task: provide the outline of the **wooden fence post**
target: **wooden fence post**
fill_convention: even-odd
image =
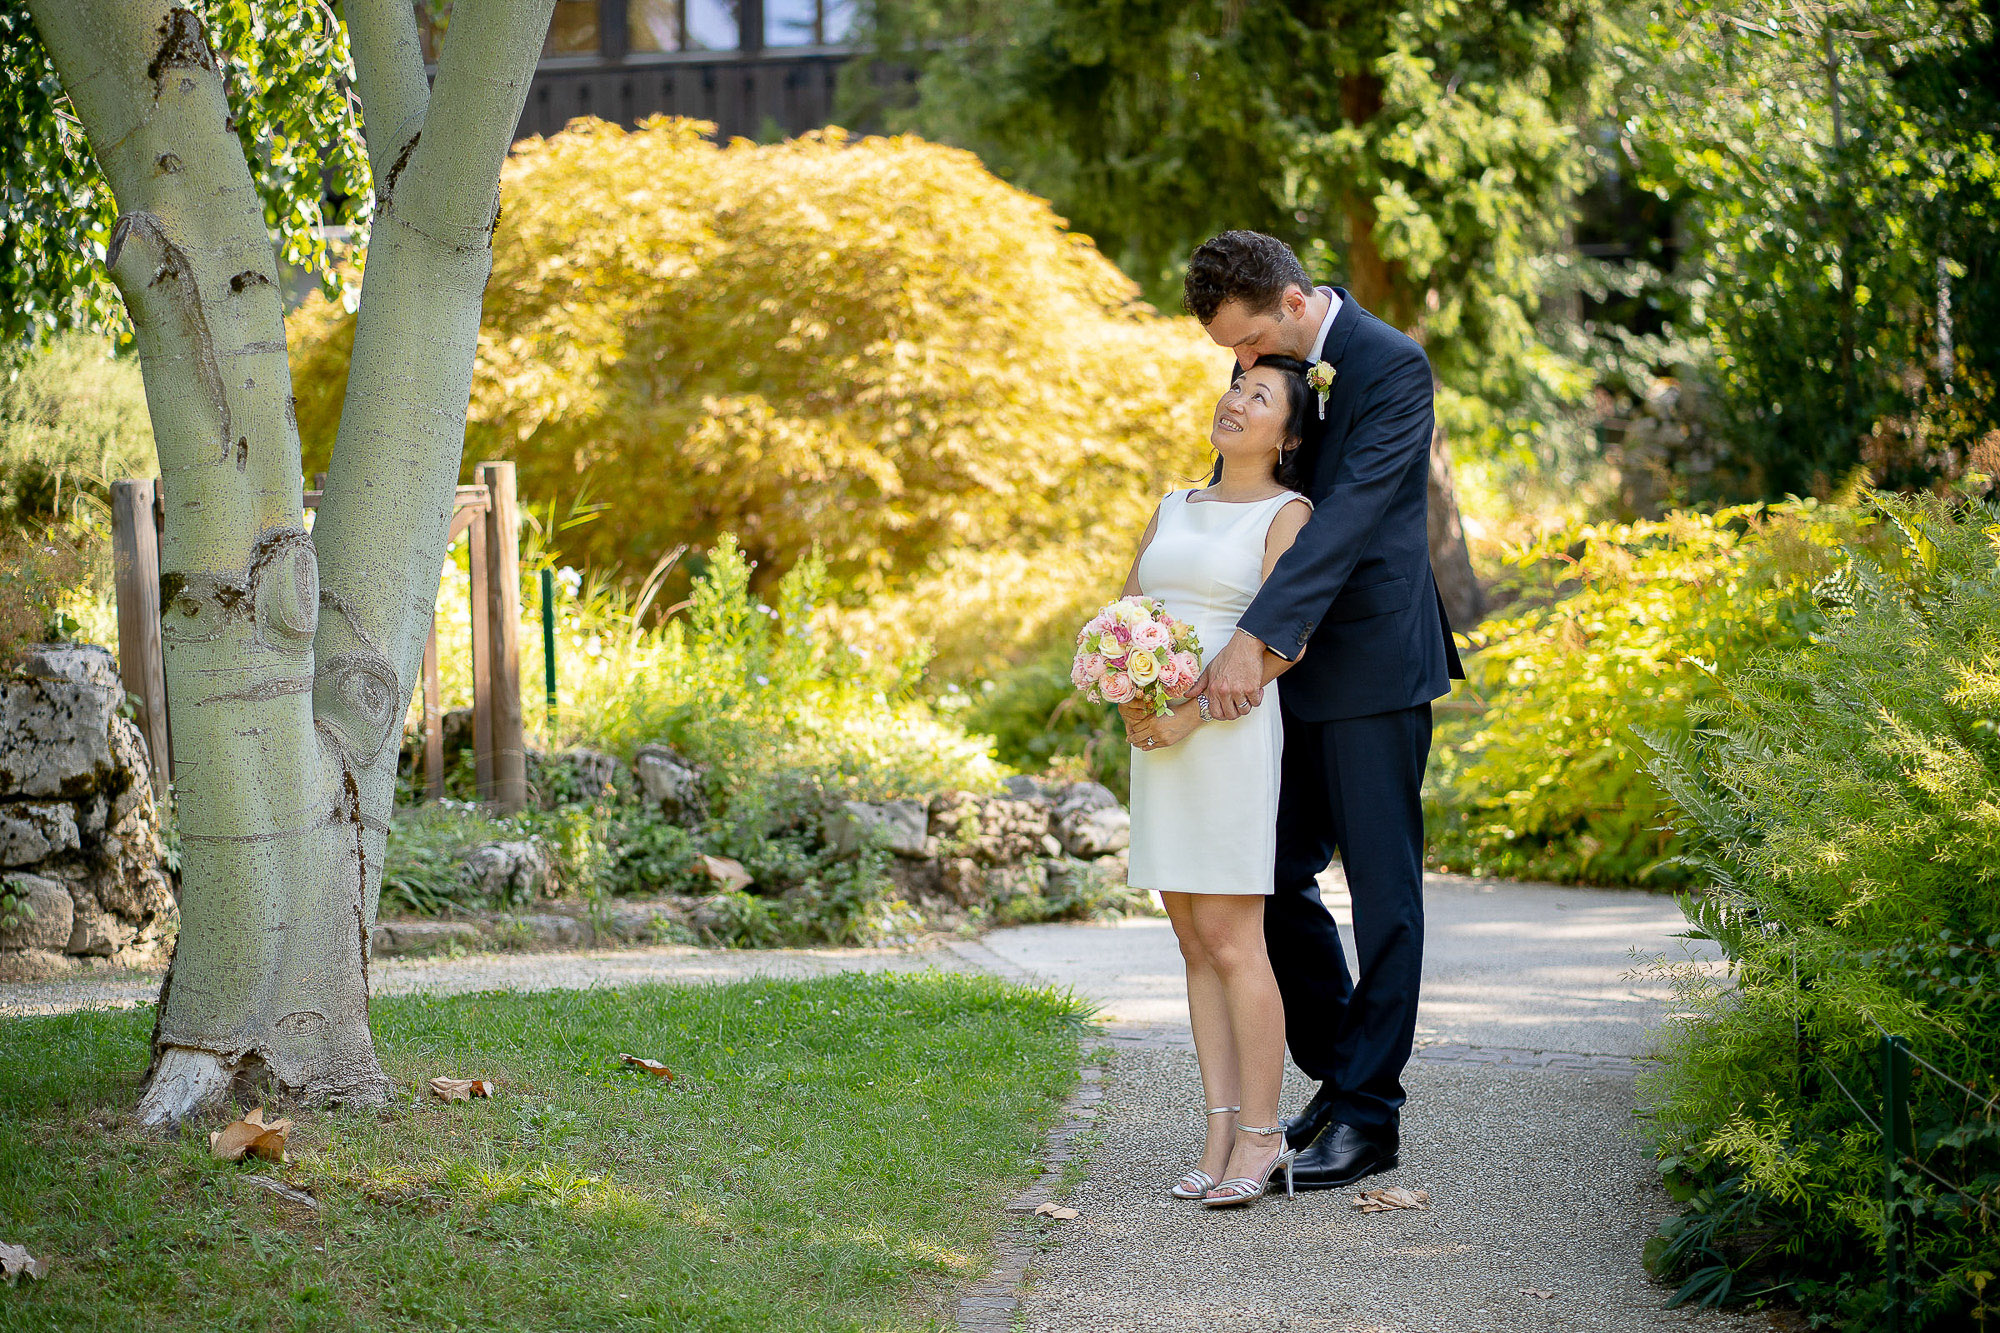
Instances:
[[[117,602],[120,673],[126,690],[138,700],[138,724],[147,745],[155,799],[165,802],[171,774],[169,733],[160,626],[158,537],[155,521],[156,482],[149,480],[123,480],[112,482],[114,569]]]
[[[432,802],[441,799],[444,793],[444,756],[440,688],[438,643],[434,611],[424,653],[422,689],[424,722],[423,735],[423,761],[426,795]]]
[[[494,766],[493,691],[486,560],[488,508],[477,513],[468,526],[470,628],[472,659],[472,712],[476,789],[480,801],[494,800]]]
[[[479,464],[476,475],[488,490],[489,506],[485,528],[487,625],[490,638],[489,665],[493,784],[491,798],[505,814],[518,811],[526,805],[526,777],[524,720],[519,683],[520,560],[515,466],[512,462],[490,461]]]

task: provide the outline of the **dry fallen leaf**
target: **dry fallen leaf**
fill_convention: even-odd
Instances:
[[[1556,1294],[1554,1291],[1538,1289],[1518,1289],[1519,1293],[1544,1300],[1551,1299]]]
[[[24,1247],[0,1241],[0,1276],[10,1282],[22,1275],[37,1279],[44,1277],[48,1267],[47,1261],[34,1258]]]
[[[209,1141],[212,1155],[227,1161],[238,1161],[247,1155],[278,1163],[284,1163],[286,1138],[294,1123],[287,1118],[265,1123],[263,1108],[252,1109],[241,1119],[218,1131],[210,1132]]]
[[[1429,1205],[1428,1191],[1391,1187],[1383,1189],[1365,1191],[1354,1198],[1353,1207],[1365,1213],[1383,1212],[1404,1209],[1427,1209]]]
[[[618,1058],[626,1065],[643,1070],[663,1079],[671,1081],[675,1077],[672,1071],[662,1063],[653,1059],[640,1057],[627,1053],[619,1053]]]
[[[444,1077],[435,1077],[428,1081],[430,1089],[434,1095],[448,1102],[476,1098],[490,1098],[493,1094],[494,1085],[491,1080],[479,1079],[456,1079]]]
[[[1044,1202],[1035,1209],[1035,1215],[1049,1217],[1057,1221],[1064,1221],[1074,1219],[1080,1215],[1076,1209],[1060,1206],[1052,1202]]]

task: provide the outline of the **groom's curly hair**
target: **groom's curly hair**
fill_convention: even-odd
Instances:
[[[1226,302],[1237,299],[1255,316],[1276,310],[1288,285],[1310,294],[1314,288],[1297,256],[1285,243],[1271,236],[1248,230],[1231,230],[1204,242],[1193,251],[1184,281],[1183,302],[1185,310],[1206,326]]]

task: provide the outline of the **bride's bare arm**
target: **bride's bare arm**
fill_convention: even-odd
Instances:
[[[1120,598],[1140,595],[1139,566],[1143,556],[1157,532],[1159,512],[1157,506],[1153,515],[1143,533],[1132,564],[1120,594]]]

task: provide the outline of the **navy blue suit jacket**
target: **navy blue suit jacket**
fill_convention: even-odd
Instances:
[[[1463,672],[1431,568],[1427,533],[1428,467],[1434,424],[1432,372],[1419,343],[1370,314],[1341,289],[1341,304],[1321,355],[1337,371],[1321,418],[1317,403],[1310,404],[1299,464],[1314,512],[1238,623],[1281,657],[1303,657],[1278,684],[1285,708],[1305,721],[1327,721],[1384,713],[1421,704],[1446,694]]]

